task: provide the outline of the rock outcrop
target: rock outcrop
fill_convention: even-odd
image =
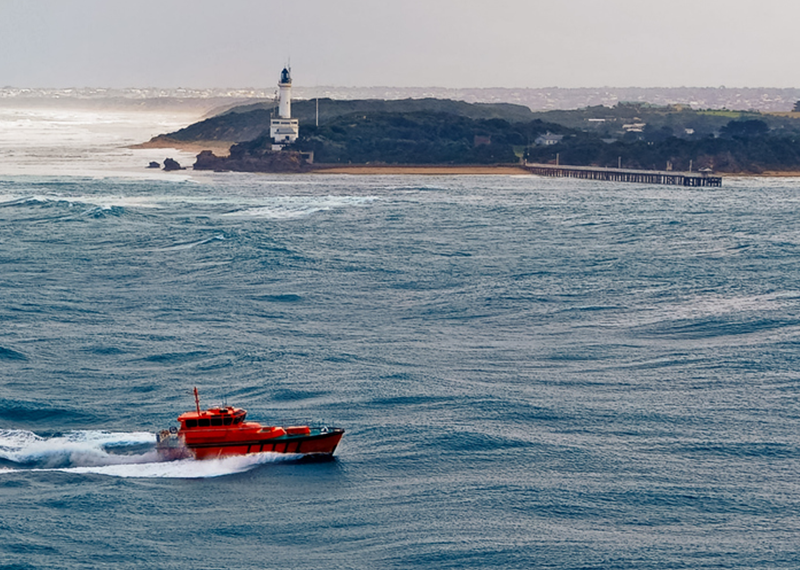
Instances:
[[[209,150],[205,150],[198,154],[193,169],[198,170],[210,170],[220,172],[229,171],[244,172],[287,173],[308,172],[312,167],[301,153],[289,151],[266,151],[249,153],[241,151],[237,152],[237,147],[233,146],[231,150],[231,155],[227,157],[219,157]]]
[[[164,170],[167,171],[183,170],[184,169],[178,162],[171,158],[166,158],[164,162]]]

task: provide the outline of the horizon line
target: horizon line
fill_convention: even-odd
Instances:
[[[620,86],[611,85],[568,87],[559,86],[529,87],[505,87],[501,86],[485,87],[449,87],[437,85],[395,86],[385,85],[356,86],[352,85],[294,85],[293,89],[315,90],[320,89],[375,89],[418,90],[433,89],[453,91],[464,90],[577,90],[583,90],[587,89],[596,90],[606,89],[610,90],[627,89],[657,90],[700,89],[729,90],[800,90],[800,86],[796,87],[780,87],[763,85],[759,86],[693,85],[671,86],[638,86],[634,85]],[[79,90],[109,90],[113,91],[136,90],[176,90],[199,91],[219,90],[254,91],[265,91],[274,90],[275,86],[226,86],[204,87],[176,86],[160,86],[156,85],[119,87],[90,85],[78,86],[22,86],[6,85],[0,87],[0,91],[11,90],[51,90],[56,91]]]

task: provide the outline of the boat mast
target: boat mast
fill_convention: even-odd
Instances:
[[[201,412],[200,413],[199,396],[198,391],[196,387],[194,387],[194,393],[196,404],[196,408],[198,416],[199,416]]]

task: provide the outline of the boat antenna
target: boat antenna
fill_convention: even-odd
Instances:
[[[200,415],[200,411],[199,396],[198,391],[196,387],[194,387],[194,393],[196,404],[197,414]]]

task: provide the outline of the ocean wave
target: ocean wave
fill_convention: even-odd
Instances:
[[[0,346],[0,359],[11,360],[28,360],[27,356],[24,354],[15,350],[2,346]]]
[[[56,421],[65,426],[64,422],[79,422],[83,423],[97,419],[93,412],[80,407],[61,407],[55,406],[49,401],[13,399],[0,398],[0,420],[15,422],[31,422]],[[0,436],[0,452],[3,447],[3,440]],[[0,430],[0,434],[6,433]]]
[[[26,194],[0,194],[0,208],[30,207],[61,207],[66,209],[81,208],[80,212],[90,216],[121,215],[128,209],[161,210],[178,207],[185,208],[199,208],[216,210],[224,217],[237,217],[257,219],[295,219],[334,209],[366,205],[379,198],[372,196],[281,196],[250,198],[236,198],[174,195],[166,194],[133,195],[111,194],[94,195],[58,193],[28,193]],[[180,246],[193,247],[199,243],[181,244]]]
[[[31,196],[8,195],[4,195],[0,194],[0,207],[11,207],[20,205],[24,205],[28,203],[32,200]]]
[[[26,206],[39,205],[48,206],[52,205],[77,206],[88,206],[108,210],[115,208],[134,208],[157,209],[162,207],[150,197],[140,196],[107,195],[89,196],[80,195],[76,196],[39,194],[19,196],[8,195],[0,196],[0,207]]]
[[[227,212],[222,216],[231,217],[240,217],[270,219],[291,219],[305,217],[320,212],[351,206],[359,206],[368,204],[377,199],[376,197],[367,196],[363,197],[357,196],[319,196],[315,197],[297,196],[284,196],[274,198],[260,204],[252,204],[247,208]]]
[[[226,241],[226,236],[219,234],[211,237],[172,245],[157,249],[157,251],[177,251],[191,249],[197,246],[204,245],[216,241]]]

